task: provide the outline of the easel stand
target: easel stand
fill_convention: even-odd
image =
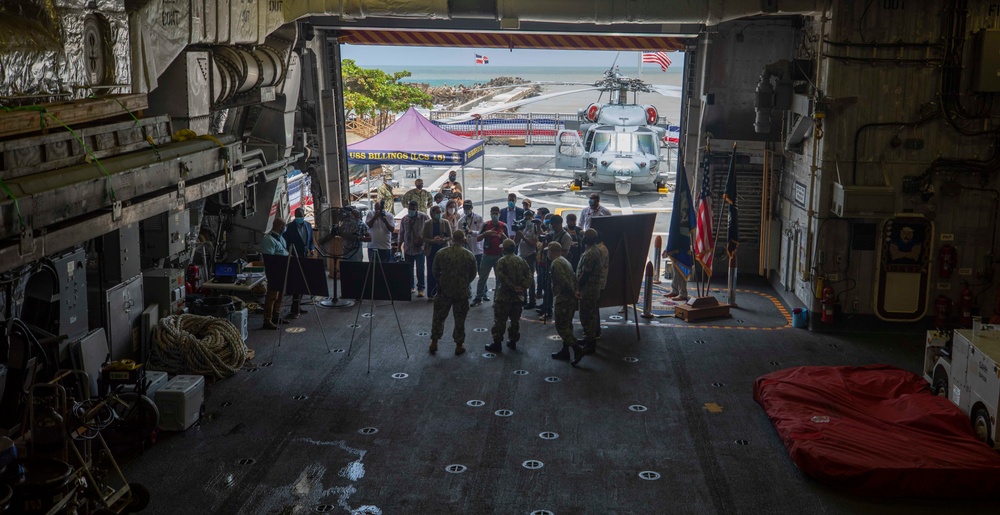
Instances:
[[[371,274],[365,274],[365,279],[361,291],[361,296],[368,287],[370,278],[372,286],[370,290],[370,297],[368,343],[368,366],[367,373],[370,373],[371,367],[372,335],[375,315],[374,311],[375,307],[375,280],[376,268],[381,272],[383,284],[385,285],[386,291],[391,292],[385,273],[381,266],[381,261],[378,251],[373,254],[374,260],[370,262]],[[407,358],[409,358],[408,350],[405,343],[405,339],[395,306],[394,301],[390,293],[390,302],[397,324],[402,344]],[[361,312],[363,302],[359,301],[358,306],[355,323],[352,327],[352,334],[349,346],[348,355],[353,348],[353,343]]]
[[[273,347],[270,359],[273,362],[276,355],[277,349],[281,344],[282,334],[285,330],[281,328],[281,313],[284,307],[284,294],[287,288],[288,282],[289,271],[291,267],[292,257],[296,254],[294,248],[291,248],[291,254],[287,257],[287,261],[284,273],[284,279],[282,283],[282,296],[279,300],[278,316],[279,320],[278,327],[277,344]],[[324,342],[328,350],[328,353],[332,353],[321,318],[317,310],[312,310],[320,327]],[[312,296],[312,291],[301,264],[298,260],[295,260],[298,265],[299,271],[302,277],[308,295]]]

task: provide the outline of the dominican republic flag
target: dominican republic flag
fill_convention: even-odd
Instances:
[[[693,277],[694,263],[691,251],[691,236],[695,229],[695,210],[686,172],[683,165],[683,158],[679,157],[677,161],[678,166],[673,205],[666,247],[666,252],[670,257],[676,273],[680,273],[687,281]]]
[[[712,271],[714,248],[714,241],[712,225],[712,204],[710,174],[710,150],[706,148],[702,166],[702,181],[697,208],[697,228],[694,243],[694,257],[700,263],[707,274],[711,277]]]
[[[642,52],[642,63],[651,63],[658,64],[661,68],[661,70],[665,72],[672,63],[672,61],[665,52],[659,51],[661,52]]]
[[[736,144],[734,143],[732,155],[730,161],[725,192],[723,198],[728,206],[727,252],[731,260],[734,256],[739,245],[739,233],[737,195],[735,167],[735,160]]]
[[[475,54],[475,63],[478,64],[489,64],[488,57],[484,55]]]

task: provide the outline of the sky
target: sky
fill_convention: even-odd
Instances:
[[[358,65],[364,67],[387,66],[468,66],[473,63],[475,54],[486,55],[493,66],[580,67],[610,67],[618,55],[618,64],[634,65],[638,59],[638,52],[597,51],[589,50],[552,50],[518,49],[513,50],[494,48],[451,48],[395,46],[355,45],[344,44],[342,48],[342,57],[355,60]],[[683,52],[667,52],[673,63],[672,68],[680,69],[683,62]]]

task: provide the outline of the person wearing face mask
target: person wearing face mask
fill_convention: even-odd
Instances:
[[[295,210],[292,224],[287,225],[282,235],[288,246],[294,253],[295,256],[302,257],[315,257],[316,250],[313,238],[313,226],[305,221],[305,213],[304,209],[300,207]],[[290,312],[288,318],[298,318],[299,315],[307,312],[301,309],[301,294],[292,295],[292,300]]]
[[[431,343],[428,350],[433,355],[438,349],[438,342],[444,332],[444,323],[450,310],[454,315],[454,324],[453,337],[456,344],[455,355],[464,354],[465,323],[469,307],[469,285],[477,273],[473,255],[465,246],[465,234],[459,229],[452,236],[451,245],[438,253],[431,272],[438,282],[440,291],[434,300],[431,334]]]
[[[428,299],[432,299],[438,294],[438,283],[436,278],[431,272],[433,268],[436,254],[452,239],[452,228],[449,222],[443,219],[440,207],[435,205],[430,210],[431,219],[430,223],[424,224],[422,232],[422,238],[424,242],[424,253],[426,257],[428,289],[427,295]]]
[[[563,226],[563,218],[559,215],[550,215],[548,219],[549,221],[549,232],[546,238],[546,243],[557,243],[562,257],[568,256],[572,242],[572,238]],[[546,320],[553,317],[554,286],[552,286],[553,274],[551,252],[546,252],[546,256],[548,257],[547,266],[548,273],[542,305],[540,309],[540,320]],[[572,264],[570,268],[572,272]]]
[[[574,213],[566,214],[565,220],[566,224],[565,231],[572,237],[572,242],[567,257],[574,269],[576,271],[584,249],[582,243],[584,230],[576,225],[577,217]]]
[[[458,223],[460,216],[457,211],[457,204],[455,200],[449,200],[446,204],[443,214],[444,219],[449,222],[453,231],[458,229]]]
[[[396,223],[394,217],[385,210],[382,201],[377,201],[372,212],[368,213],[365,224],[369,229],[372,238],[368,245],[368,258],[371,263],[377,259],[383,263],[388,263],[392,261],[391,243],[391,239]]]
[[[439,192],[443,194],[446,199],[461,199],[463,193],[461,184],[457,180],[457,173],[454,169],[448,172],[448,180],[441,184]]]
[[[562,343],[561,350],[551,355],[553,359],[568,360],[572,359],[572,365],[576,366],[584,355],[583,347],[578,345],[574,334],[573,323],[574,314],[577,309],[581,294],[578,288],[577,279],[570,264],[563,256],[563,250],[560,244],[552,241],[546,249],[551,263],[552,287],[555,301],[554,318],[557,334],[561,337]],[[573,350],[573,356],[569,353]]]
[[[507,236],[512,239],[513,239],[515,235],[512,227],[514,223],[521,219],[523,217],[524,209],[516,206],[517,196],[513,193],[509,193],[507,200],[507,207],[499,211],[499,220],[504,223],[508,231]]]
[[[477,285],[476,295],[471,305],[476,306],[480,305],[483,300],[490,300],[486,294],[487,288],[487,281],[491,271],[495,271],[496,266],[502,254],[502,243],[507,237],[507,227],[500,219],[500,209],[494,205],[490,211],[490,221],[485,224],[477,239],[483,241],[484,245],[483,256],[479,270],[479,279]]]
[[[264,308],[263,329],[277,330],[279,324],[285,324],[289,322],[280,316],[282,292],[279,284],[268,284]],[[282,217],[276,217],[272,224],[272,229],[263,238],[260,245],[262,254],[288,256],[288,247],[283,235],[286,225]]]
[[[457,228],[465,233],[466,237],[466,248],[475,255],[477,266],[477,273],[482,261],[483,253],[483,242],[477,239],[481,231],[484,224],[483,217],[474,212],[473,200],[464,200],[462,215],[458,221]]]
[[[402,205],[407,206],[409,205],[411,201],[416,201],[419,210],[424,211],[430,208],[433,203],[433,194],[426,190],[424,190],[424,180],[417,178],[414,183],[415,187],[404,194],[402,198]]]
[[[395,216],[395,195],[392,184],[393,176],[391,172],[384,168],[383,167],[382,173],[383,183],[376,189],[376,202],[381,202],[385,211]]]
[[[600,248],[596,244],[598,235],[596,230],[591,228],[584,232],[583,244],[586,248],[582,255],[576,272],[581,296],[579,304],[579,315],[584,334],[584,342],[583,346],[586,353],[593,353],[596,349],[596,341],[600,320],[598,303],[602,287],[602,270],[607,266]]]
[[[447,201],[446,197],[440,193],[436,193],[433,198],[433,202],[432,206],[438,206],[441,210],[443,214],[446,207]],[[428,215],[430,212],[428,209]]]
[[[592,193],[589,198],[588,207],[582,210],[579,221],[579,225],[584,231],[590,228],[590,224],[593,217],[611,216],[610,210],[600,204],[600,195],[597,193]]]
[[[428,215],[420,211],[416,200],[412,200],[407,203],[407,214],[400,220],[399,229],[399,240],[401,244],[403,256],[410,270],[410,277],[411,293],[416,288],[417,298],[424,298],[425,276],[425,259],[423,234],[424,226],[430,222]],[[416,282],[412,279],[416,272]]]
[[[531,285],[527,290],[527,299],[524,303],[523,307],[529,309],[536,308],[535,297],[536,291],[534,279],[537,263],[537,247],[539,243],[539,237],[541,230],[541,220],[535,219],[532,211],[526,208],[524,219],[525,221],[523,230],[516,232],[515,240],[518,244],[518,250],[519,254],[525,261],[529,268],[529,277],[531,280]]]

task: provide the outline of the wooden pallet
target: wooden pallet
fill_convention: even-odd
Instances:
[[[674,308],[674,316],[686,322],[692,322],[709,319],[731,317],[730,310],[731,305],[727,304],[720,304],[704,307],[693,307],[687,304],[677,304]]]
[[[128,115],[126,109],[140,116],[138,112],[148,108],[148,102],[146,94],[126,94],[69,101],[39,105],[67,125],[73,127],[101,119]],[[0,113],[0,138],[21,134],[32,134],[40,131],[46,135],[49,128],[63,130],[59,123],[50,117],[42,117],[41,122],[39,112],[26,110]]]

